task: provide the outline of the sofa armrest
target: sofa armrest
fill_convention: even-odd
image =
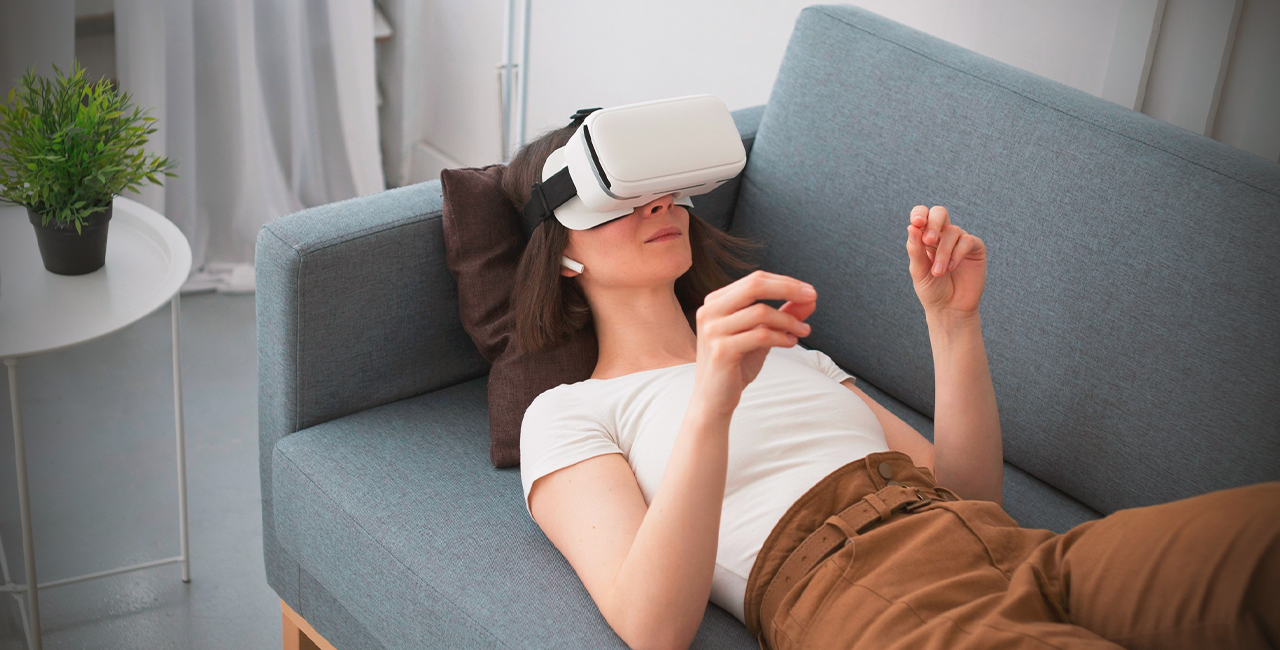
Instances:
[[[693,197],[694,211],[700,218],[723,230],[728,230],[731,224],[743,175],[741,172],[735,179],[706,194]],[[733,111],[732,115],[741,137],[748,156],[750,155],[758,127],[765,107],[761,105]]]
[[[316,207],[275,219],[261,228],[256,239],[256,292],[260,466],[264,512],[264,535],[273,535],[270,503],[272,450],[281,438],[319,423],[486,375],[488,367],[460,323],[455,280],[446,268],[440,183],[433,181]]]

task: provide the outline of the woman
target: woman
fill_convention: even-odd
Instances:
[[[909,213],[905,243],[909,272],[929,327],[936,372],[935,442],[931,442],[869,397],[826,355],[797,345],[818,302],[815,289],[801,280],[758,270],[730,284],[723,267],[748,268],[735,256],[750,246],[698,220],[668,195],[593,229],[572,232],[552,218],[536,228],[521,260],[513,298],[518,344],[530,351],[551,346],[581,326],[593,326],[599,340],[599,359],[590,380],[547,390],[526,411],[521,440],[522,480],[530,514],[571,564],[611,628],[631,647],[687,647],[697,632],[709,598],[745,622],[764,647],[1261,647],[1280,638],[1280,517],[1276,517],[1280,484],[1269,483],[1111,515],[1063,534],[1019,528],[1001,509],[1002,455],[999,419],[982,338],[978,307],[984,286],[986,249],[981,240],[950,222],[946,208],[917,206]],[[548,154],[568,141],[573,124],[529,143],[508,166],[503,189],[517,209],[524,204]],[[579,263],[581,272],[561,265],[562,256]],[[786,301],[776,309],[762,300]]]

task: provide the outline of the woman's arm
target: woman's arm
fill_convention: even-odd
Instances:
[[[1002,439],[997,407],[982,336],[980,319],[976,313],[970,318],[957,318],[941,314],[927,315],[935,369],[934,453],[935,477],[940,484],[951,489],[964,498],[981,499],[1002,503]]]
[[[919,205],[912,210],[906,246],[913,283],[926,315],[935,366],[934,473],[938,482],[965,498],[1002,502],[1002,442],[998,412],[983,340],[978,309],[986,278],[986,250],[983,241],[950,222],[947,210],[939,205],[931,209]]]
[[[608,623],[633,648],[688,648],[704,616],[714,571],[727,468],[729,422],[745,387],[758,375],[770,347],[793,347],[810,329],[803,321],[813,310],[816,294],[811,286],[790,278],[758,271],[708,295],[697,315],[697,354],[693,392],[658,488],[647,508],[629,466],[618,453],[594,457],[544,476],[530,487],[530,511],[547,536],[572,565]],[[788,300],[777,310],[759,300]]]
[[[606,621],[630,648],[688,648],[701,622],[710,593],[727,469],[728,417],[705,414],[691,401],[654,499],[647,508],[630,466],[619,453],[596,456],[539,478],[530,489],[530,511],[546,535],[571,564]]]

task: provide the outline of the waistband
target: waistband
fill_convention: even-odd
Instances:
[[[744,602],[745,623],[749,632],[765,647],[763,640],[783,598],[800,579],[823,560],[858,534],[901,513],[911,513],[936,500],[959,500],[958,496],[946,488],[938,487],[929,469],[915,466],[907,454],[896,451],[874,453],[840,467],[816,483],[790,507],[773,528],[757,556],[749,575]]]

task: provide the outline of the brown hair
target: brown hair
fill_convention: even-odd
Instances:
[[[511,297],[516,344],[523,353],[532,353],[562,345],[576,332],[591,323],[591,312],[585,295],[576,278],[561,276],[561,257],[569,242],[569,230],[553,217],[535,228],[520,259]],[[696,330],[696,311],[704,302],[706,295],[732,281],[727,269],[748,270],[756,266],[742,257],[759,249],[761,243],[729,234],[702,220],[690,211],[688,232],[692,259],[692,267],[675,281],[674,292],[691,326]],[[543,164],[552,151],[565,145],[577,128],[572,125],[547,132],[525,145],[508,164],[502,179],[502,190],[518,211],[528,200],[533,182],[540,180]]]

